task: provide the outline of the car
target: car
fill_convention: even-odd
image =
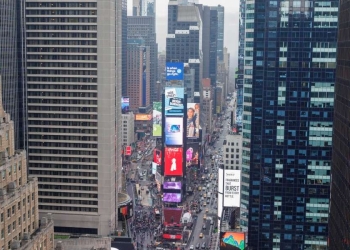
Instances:
[[[190,250],[193,250],[194,248],[194,246],[192,244],[190,247]]]
[[[211,219],[210,225],[213,225],[214,223],[213,219],[212,221]]]
[[[206,206],[207,205],[205,201],[203,204],[203,206]]]
[[[200,233],[199,236],[199,238],[203,238],[203,233]]]
[[[196,245],[196,249],[199,249],[200,247],[200,243],[197,243]]]
[[[206,225],[204,224],[203,223],[202,229],[206,230],[204,229],[206,229]]]
[[[142,185],[141,190],[144,190],[144,187]]]
[[[207,214],[209,211],[209,209],[207,207],[205,211]]]
[[[206,214],[204,214],[203,219],[204,220],[208,219],[207,218]]]

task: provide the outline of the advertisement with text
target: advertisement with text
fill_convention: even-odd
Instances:
[[[162,154],[161,150],[157,149],[154,149],[153,156],[153,162],[159,165],[161,165],[161,160]]]
[[[224,206],[236,207],[240,207],[240,197],[241,177],[241,170],[224,170]]]
[[[182,167],[183,161],[182,163],[183,150],[181,147],[175,148],[171,148],[167,147],[166,149],[165,147],[165,151],[164,162],[165,160],[164,169],[164,175],[167,176],[182,176],[183,174],[183,165]]]
[[[169,146],[179,146],[183,145],[183,118],[181,117],[166,117],[165,132],[165,144]]]
[[[161,137],[162,135],[162,103],[160,102],[153,102],[153,136],[156,137]]]
[[[187,130],[187,134],[186,132],[187,137],[192,138],[194,137],[197,138],[199,137],[200,119],[200,104],[198,103],[188,103],[187,106]]]
[[[198,165],[199,161],[199,143],[189,143],[187,144],[186,155],[186,165],[187,167],[191,166]]]
[[[165,115],[168,116],[183,116],[184,114],[184,88],[166,87],[165,88]]]

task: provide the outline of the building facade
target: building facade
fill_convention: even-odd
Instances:
[[[202,76],[202,21],[199,8],[192,3],[187,3],[181,4],[177,1],[170,0],[168,7],[168,32],[166,40],[166,62],[179,62],[188,63],[189,66],[195,70],[194,98],[194,102],[200,102],[200,91]]]
[[[136,112],[138,111],[139,107],[150,107],[150,49],[147,45],[146,47],[143,39],[128,39],[127,77],[127,96],[130,98],[129,105],[130,110]]]
[[[245,56],[243,131],[241,218],[241,227],[248,232],[248,245],[254,249],[326,249],[328,234],[328,215],[330,199],[330,177],[332,150],[332,133],[337,31],[338,1],[271,1],[255,0],[246,2]]]
[[[156,13],[156,0],[133,0],[133,5],[132,9],[133,11],[133,16],[151,16],[155,17]]]
[[[350,93],[350,78],[349,74],[350,70],[349,65],[350,57],[348,53],[348,49],[350,44],[350,40],[348,35],[349,17],[349,1],[339,1],[339,15],[337,53],[337,68],[335,86],[334,119],[333,126],[333,144],[332,167],[331,173],[332,177],[331,188],[331,200],[329,224],[329,250],[344,249],[350,249],[350,187],[350,178],[349,173],[350,163],[349,159],[350,153],[350,146],[348,142],[350,137],[349,127],[350,121],[349,115],[350,111],[349,97]]]
[[[202,112],[202,116],[204,119],[203,126],[205,129],[206,134],[211,134],[213,130],[213,122],[212,117],[213,111],[212,113],[213,107],[213,102],[212,95],[210,78],[205,78],[203,79],[202,80],[202,92],[203,90],[202,96],[203,94],[202,103],[202,108],[201,106]]]
[[[42,220],[42,226],[40,227],[45,233],[39,237],[36,231],[39,227],[38,198],[38,180],[35,178],[27,178],[27,167],[26,152],[23,150],[15,150],[15,141],[14,122],[10,119],[10,115],[4,111],[2,103],[1,80],[0,83],[0,156],[1,154],[0,169],[1,174],[0,183],[0,229],[1,233],[0,238],[0,248],[10,250],[13,245],[22,240],[22,247],[28,243],[31,236],[30,244],[38,245],[41,244],[48,250],[53,249],[53,225],[52,220],[48,225],[46,218]],[[35,249],[33,248],[20,248],[23,249]]]
[[[126,146],[130,146],[131,144],[135,142],[135,118],[133,113],[131,112],[130,112],[126,114],[122,114],[122,141],[123,139],[122,144]]]
[[[96,0],[87,2],[83,0],[50,2],[26,0],[28,103],[28,133],[29,147],[28,152],[29,176],[38,178],[40,218],[47,213],[53,213],[56,232],[108,235],[114,232],[117,226],[116,211],[118,207],[117,195],[121,185],[118,181],[121,164],[121,156],[115,152],[121,152],[120,125],[121,101],[120,91],[122,60],[122,30],[121,24],[124,0],[117,3],[113,0]]]
[[[224,141],[223,148],[223,161],[225,169],[240,170],[241,170],[242,156],[242,135],[238,134],[229,133],[226,137]]]
[[[217,17],[218,15],[217,21],[218,19],[217,36],[217,53],[218,61],[220,61],[224,60],[224,54],[223,56],[224,50],[224,31],[225,25],[224,27],[225,21],[225,7],[220,5],[213,7],[210,8],[217,11]]]
[[[156,84],[157,80],[158,62],[157,58],[158,54],[158,45],[156,41],[155,18],[154,14],[150,16],[128,16],[128,23],[127,27],[128,31],[128,39],[144,39],[144,45],[149,47],[150,61],[149,69],[150,77],[150,94],[151,94],[150,98],[151,102],[159,100],[157,94]]]

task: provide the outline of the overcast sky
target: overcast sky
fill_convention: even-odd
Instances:
[[[210,6],[216,6],[220,4],[225,7],[225,27],[224,42],[224,46],[228,48],[229,52],[231,55],[231,67],[235,67],[237,64],[238,38],[239,6],[239,0],[199,0],[199,3]],[[157,40],[159,48],[159,51],[165,50],[167,29],[167,12],[168,0],[157,0],[156,12],[157,16],[156,22],[157,30]],[[128,15],[131,15],[132,4],[132,0],[128,0]]]

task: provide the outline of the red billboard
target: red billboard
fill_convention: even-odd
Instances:
[[[125,155],[130,156],[131,154],[131,153],[132,149],[131,151],[131,146],[126,146]]]
[[[153,158],[153,162],[157,163],[155,164],[161,165],[161,162],[162,154],[161,150],[155,149],[154,148]]]
[[[165,162],[164,171],[164,175],[167,176],[182,176],[183,174],[183,150],[181,147],[171,148],[167,147],[166,149],[165,147],[165,156],[164,160]]]
[[[180,234],[173,235],[171,234],[163,234],[163,238],[166,239],[176,240],[180,240],[182,239],[182,235]]]

